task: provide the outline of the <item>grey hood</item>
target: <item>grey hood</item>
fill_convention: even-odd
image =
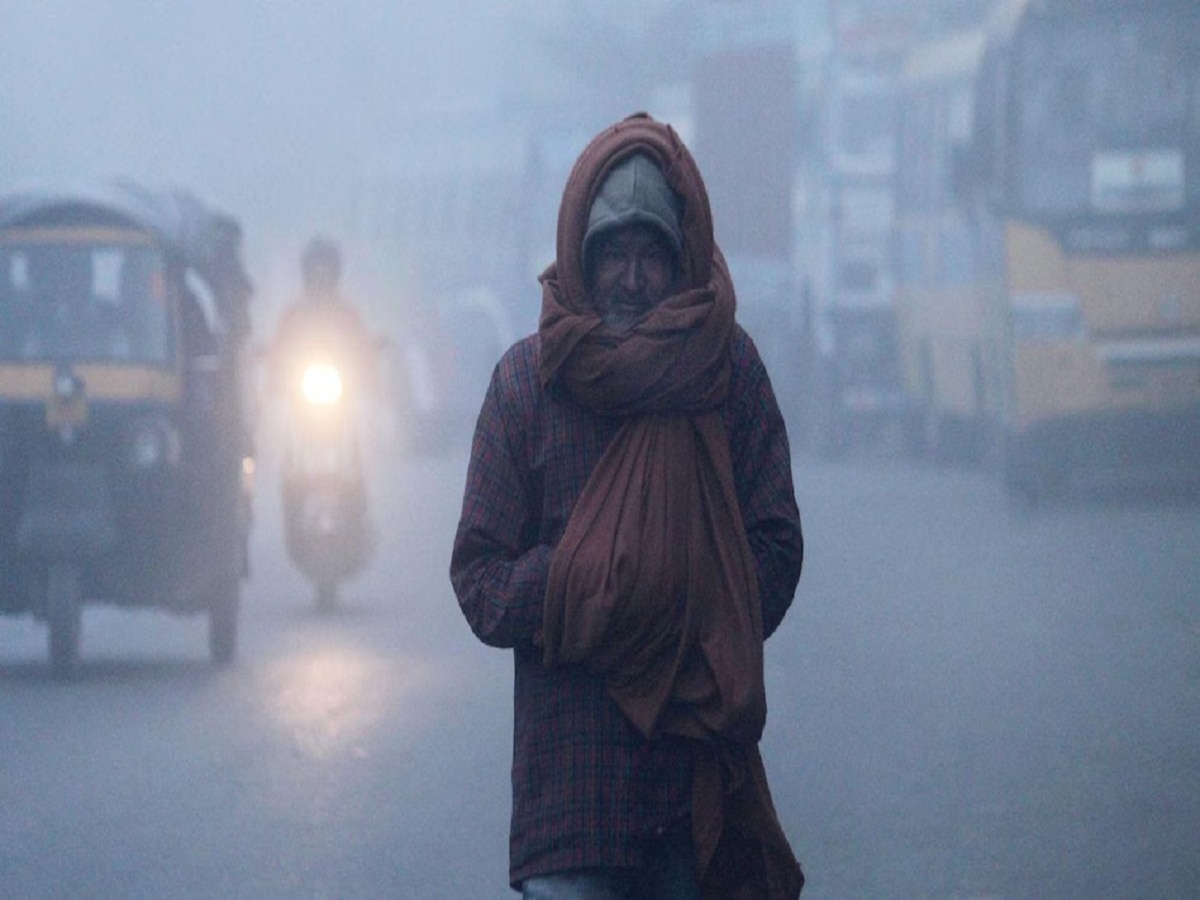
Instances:
[[[591,206],[582,248],[582,258],[585,270],[589,262],[589,254],[599,235],[610,229],[632,224],[647,224],[655,227],[665,236],[677,255],[682,253],[682,232],[680,224],[683,203],[670,187],[656,163],[647,154],[637,153],[620,163],[607,175]]]

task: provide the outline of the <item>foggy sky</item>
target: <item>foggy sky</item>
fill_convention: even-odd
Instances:
[[[40,0],[34,5],[5,0],[0,45],[0,108],[6,124],[0,143],[0,173],[5,183],[21,177],[123,173],[183,182],[243,204],[248,196],[257,210],[276,206],[301,177],[305,195],[319,192],[359,157],[365,145],[395,141],[419,118],[492,107],[508,94],[536,90],[548,72],[531,23],[547,26],[562,16],[555,3],[530,0],[407,0],[403,2],[250,2],[210,0],[165,4],[144,0]],[[599,8],[618,19],[633,8],[629,3],[608,3]],[[304,210],[304,195],[290,200]]]
[[[5,16],[0,38],[0,189],[19,183],[128,177],[148,184],[183,187],[236,215],[244,226],[247,257],[260,288],[294,275],[296,253],[305,236],[317,232],[345,233],[351,213],[354,185],[365,160],[403,145],[412,132],[485,115],[502,116],[513,103],[536,103],[541,93],[572,89],[570,73],[561,71],[568,54],[548,52],[545,34],[575,15],[604,20],[618,31],[636,32],[653,13],[673,0],[487,0],[353,0],[347,3],[270,0],[194,0],[167,4],[146,0],[0,0]],[[591,54],[619,70],[625,63],[599,44]]]
[[[164,4],[141,0],[49,0],[35,4],[5,3],[5,27],[0,36],[0,109],[6,123],[0,149],[2,179],[121,176],[185,185],[253,220],[327,217],[362,151],[369,142],[393,140],[416,110],[472,102],[490,104],[501,81],[496,75],[506,55],[504,3],[430,2],[380,3],[244,3],[237,0]]]

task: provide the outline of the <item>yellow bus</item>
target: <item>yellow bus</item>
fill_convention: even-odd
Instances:
[[[1200,83],[1200,5],[1191,0],[1024,0],[1003,6],[985,28],[916,50],[910,58],[904,83],[897,202],[898,309],[906,384],[922,413],[913,424],[914,443],[936,456],[993,455],[1012,491],[1035,499],[1083,468],[1110,467],[1127,470],[1162,464],[1200,469]]]

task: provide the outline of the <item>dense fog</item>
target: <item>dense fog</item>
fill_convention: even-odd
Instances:
[[[27,892],[295,896],[388,893],[412,871],[432,896],[505,896],[512,662],[472,639],[445,578],[475,416],[500,353],[538,325],[540,272],[552,261],[561,188],[580,149],[601,128],[640,109],[672,124],[695,154],[713,203],[714,227],[738,289],[738,316],[765,358],[787,426],[807,548],[796,605],[766,648],[772,718],[763,744],[780,817],[821,897],[1195,896],[1200,889],[1196,723],[1200,720],[1200,466],[1200,230],[1200,13],[1180,2],[1155,19],[1045,26],[1003,66],[984,54],[985,28],[1004,24],[1008,0],[695,0],[186,0],[9,0],[0,33],[0,196],[20,187],[121,178],[189,191],[239,221],[252,291],[250,357],[261,360],[284,307],[301,292],[301,251],[314,234],[334,239],[344,255],[344,291],[380,339],[387,400],[362,422],[380,542],[371,566],[345,589],[342,616],[306,618],[311,592],[284,555],[279,497],[280,415],[265,392],[256,400],[259,467],[239,667],[207,681],[192,633],[96,616],[84,648],[83,693],[46,691],[42,622],[0,615],[0,744],[12,744],[21,776],[0,784],[0,870]],[[183,816],[219,821],[228,806],[244,818],[171,869],[167,839],[189,837]],[[189,781],[165,802],[141,778],[180,764]],[[147,764],[126,753],[122,729],[133,719]],[[42,865],[60,839],[70,863],[58,876]],[[147,858],[116,866],[127,839]],[[987,106],[1001,95],[1025,104],[1008,113]],[[69,756],[95,733],[80,770]]]
[[[454,292],[466,289],[499,294],[506,313],[523,317],[501,329],[503,335],[526,330],[536,321],[537,290],[533,278],[552,257],[555,206],[571,159],[591,134],[623,115],[644,108],[673,122],[689,137],[688,83],[697,41],[694,9],[675,3],[431,3],[279,4],[200,3],[164,8],[138,3],[51,2],[7,9],[0,64],[0,108],[7,124],[0,145],[0,173],[5,184],[121,177],[190,190],[242,221],[249,267],[257,288],[254,310],[262,333],[270,332],[277,308],[298,288],[299,253],[308,236],[325,232],[340,241],[347,258],[347,283],[384,332],[408,327],[413,306],[441,317]],[[453,264],[412,240],[465,192],[490,216],[470,242],[460,240],[442,253],[459,258],[467,244],[487,266]],[[530,178],[529,160],[548,159],[544,177]],[[381,227],[379,208],[401,211]],[[527,244],[512,243],[519,230]]]
[[[606,89],[585,83],[593,74],[572,72],[562,44],[584,43],[580,35],[563,34],[573,19],[600,21],[618,39],[640,40],[642,28],[659,4],[581,4],[576,12],[524,0],[501,2],[298,4],[191,3],[167,7],[135,2],[92,3],[79,0],[7,7],[0,65],[0,106],[7,124],[0,148],[3,182],[124,177],[189,189],[237,216],[244,224],[248,255],[266,307],[295,278],[302,241],[313,232],[328,232],[352,248],[367,170],[376,161],[423,151],[443,133],[460,136],[477,129],[479,154],[489,153],[496,123],[566,104],[575,120],[594,130],[631,108],[597,99]],[[596,46],[618,72],[627,65],[617,50]],[[562,94],[577,87],[584,94],[582,110]]]

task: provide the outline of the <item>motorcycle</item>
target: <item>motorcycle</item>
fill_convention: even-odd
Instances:
[[[329,613],[337,606],[339,584],[362,571],[374,552],[374,533],[369,511],[355,399],[346,389],[356,387],[346,365],[334,357],[317,356],[294,372],[282,463],[282,500],[286,544],[290,560],[314,586],[317,609]]]
[[[241,581],[247,576],[253,464],[249,396],[244,390],[250,284],[241,264],[239,225],[186,193],[153,191],[125,183],[83,189],[23,192],[0,197],[0,498],[0,614],[31,614],[48,625],[48,656],[54,676],[68,678],[78,670],[83,604],[93,602],[209,615],[209,652],[214,662],[227,663],[235,653]]]

